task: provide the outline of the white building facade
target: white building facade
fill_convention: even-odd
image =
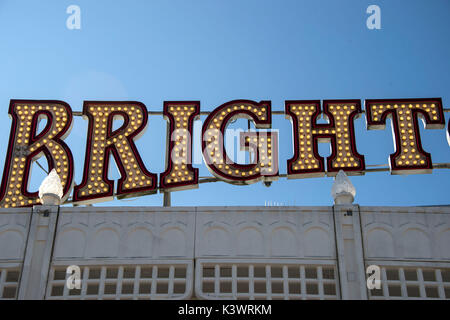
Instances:
[[[450,207],[364,207],[352,204],[316,207],[84,207],[36,206],[32,208],[0,209],[0,299],[446,299],[450,299]],[[380,267],[381,288],[368,290],[366,268],[372,265]],[[71,275],[66,273],[67,267],[74,265],[80,268],[81,289],[69,289],[65,280]]]

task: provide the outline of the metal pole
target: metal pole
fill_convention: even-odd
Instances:
[[[167,121],[166,128],[166,160],[165,162],[167,165],[168,161],[168,160],[171,155],[169,155],[169,149],[172,137],[168,136],[170,135],[170,128],[169,121]],[[163,194],[163,206],[166,207],[170,207],[171,205],[171,193],[169,192],[164,191]]]
[[[166,207],[171,207],[171,193],[169,192],[164,192],[163,195],[163,206]]]

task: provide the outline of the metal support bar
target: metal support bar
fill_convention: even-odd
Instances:
[[[274,110],[270,113],[273,115],[286,115],[285,111],[275,110]],[[163,115],[163,111],[148,111],[148,114],[151,115]],[[79,111],[74,111],[72,112],[73,116],[83,116],[83,113]],[[208,115],[213,111],[202,111],[201,110],[200,115]],[[450,112],[450,108],[443,108],[443,112]],[[365,113],[365,110],[361,110],[361,113]]]
[[[165,162],[167,165],[169,158],[169,150],[170,142],[172,141],[172,137],[170,137],[169,136],[170,134],[170,129],[169,122],[167,122],[166,125],[166,137],[169,137],[170,138],[166,139],[166,149]],[[164,191],[163,198],[163,206],[166,207],[170,207],[171,205],[171,193],[166,191]]]
[[[204,177],[199,177],[199,184],[215,182],[218,182],[223,181],[215,177],[211,176],[210,177],[206,176]],[[373,168],[368,168],[363,172],[365,173],[378,172],[386,172],[391,171],[389,167],[377,167]],[[163,189],[158,187],[157,189],[163,191],[164,194],[164,206],[171,206],[171,199],[170,192],[164,192]],[[435,163],[432,165],[433,169],[450,169],[450,163]],[[279,174],[278,177],[281,178],[287,178],[287,174]],[[69,204],[74,203],[70,200],[65,200],[67,201],[63,203],[65,204]],[[329,172],[325,171],[325,175],[329,174],[327,173]],[[371,165],[371,167],[378,166],[376,165]]]
[[[41,164],[36,160],[37,165],[38,165],[48,176],[49,172],[47,172]]]

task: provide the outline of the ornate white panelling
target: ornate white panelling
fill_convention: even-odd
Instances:
[[[394,260],[403,260],[420,259],[441,261],[439,260],[450,261],[450,207],[366,207],[361,207],[361,218],[365,256],[367,259],[376,258],[380,258]]]
[[[334,207],[176,207],[169,208],[149,207],[61,207],[57,217],[57,206],[36,206],[32,215],[32,209],[2,209],[0,215],[0,299],[28,298],[75,299],[179,299],[191,297],[194,280],[194,265],[198,276],[195,280],[198,298],[266,298],[270,299],[349,298],[450,298],[450,207],[366,207],[338,205]],[[79,265],[83,271],[84,290],[69,292],[65,287],[65,268],[73,263]],[[366,292],[365,266],[372,264],[381,266],[383,287],[381,292]],[[360,286],[364,292],[355,293]],[[49,274],[49,280],[41,275]]]
[[[316,258],[335,259],[334,230],[332,212],[332,207],[198,207],[197,211],[196,228],[196,257],[261,257]]]
[[[61,208],[56,237],[54,256],[57,259],[77,258],[81,259],[104,258],[193,258],[195,208],[112,207],[84,207],[82,208]]]
[[[12,260],[17,261],[23,261],[24,253],[32,209],[30,208],[18,208],[16,209],[2,209],[0,215],[0,261],[7,261]]]

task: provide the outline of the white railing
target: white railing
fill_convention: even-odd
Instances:
[[[189,299],[192,294],[193,272],[193,264],[191,260],[169,261],[146,260],[139,259],[133,260],[91,261],[59,261],[52,264],[46,295],[46,299],[118,300],[143,299]],[[69,265],[78,265],[81,270],[81,289],[69,289],[66,283],[68,276],[66,270]]]
[[[18,290],[21,271],[21,263],[4,263],[0,262],[0,300],[12,300],[16,299]]]
[[[370,261],[370,264],[375,264],[380,266],[381,272],[381,288],[369,290],[369,299],[409,299],[450,299],[450,263],[428,263],[424,262]]]
[[[338,281],[335,261],[320,261],[264,259],[260,260],[256,259],[199,259],[196,266],[195,291],[198,297],[204,299],[270,299],[339,299]]]

